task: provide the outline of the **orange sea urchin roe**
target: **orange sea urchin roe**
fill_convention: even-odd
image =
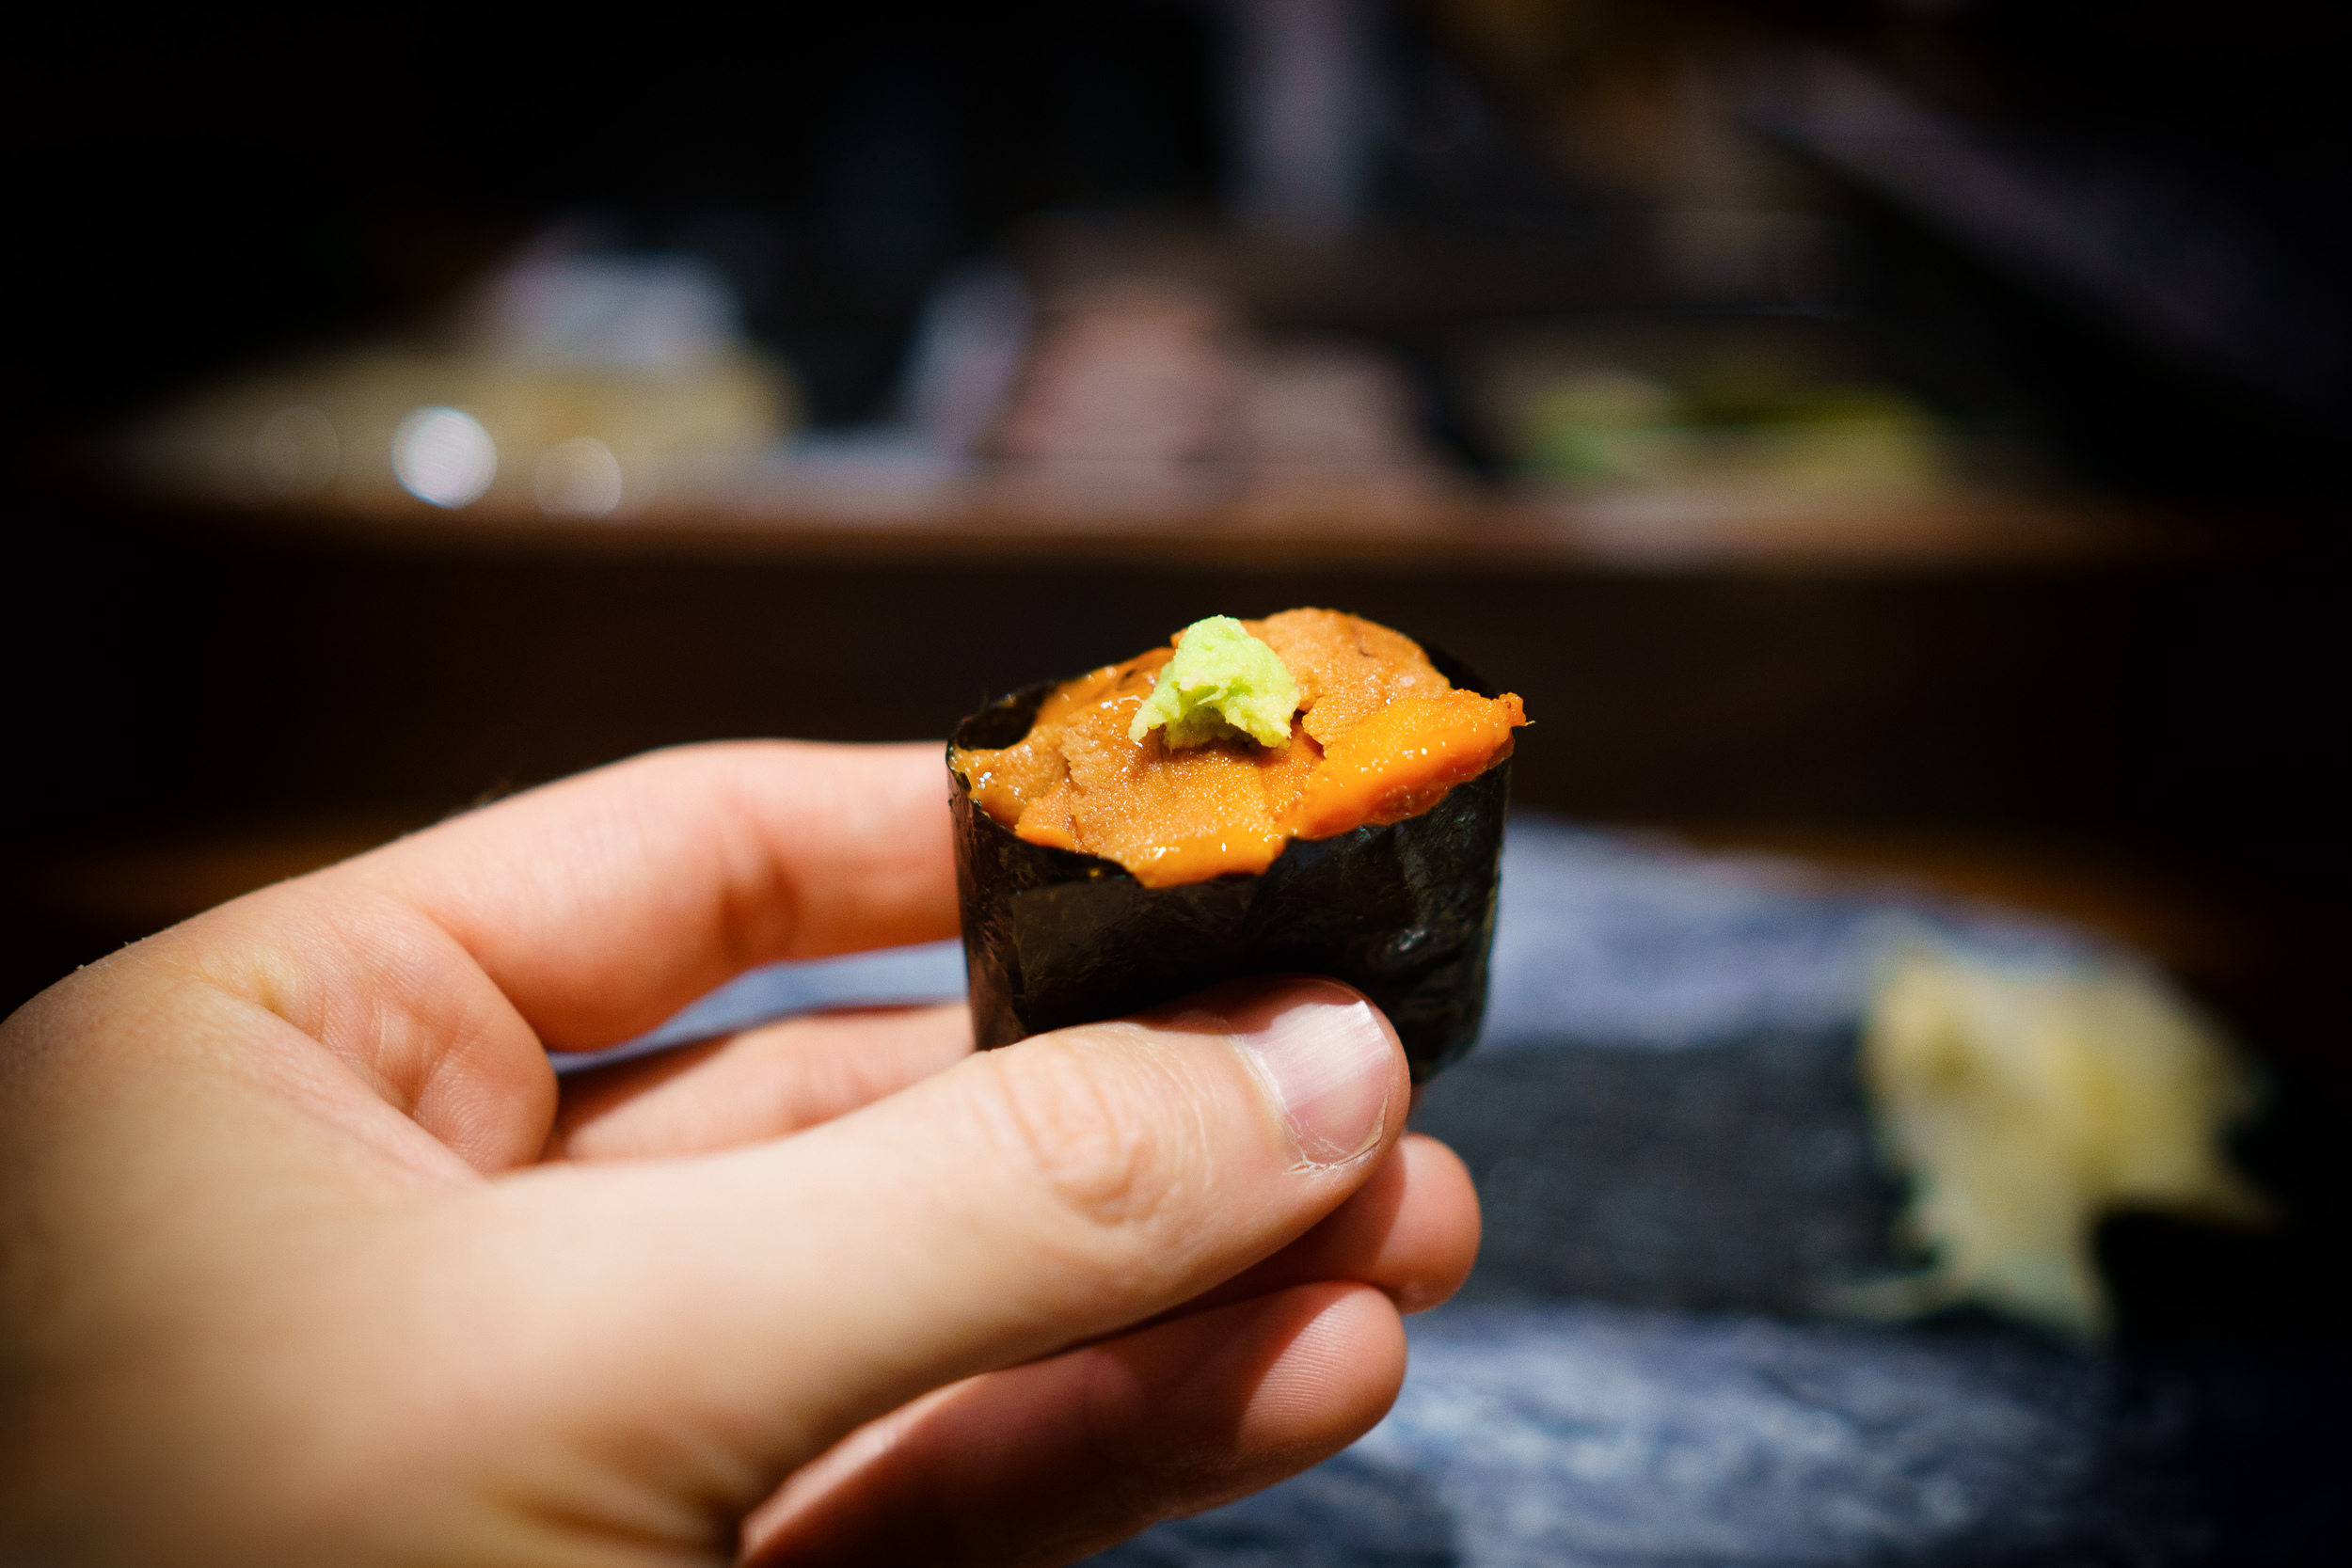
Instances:
[[[960,751],[956,762],[978,805],[1026,841],[1110,858],[1151,887],[1263,871],[1292,837],[1321,838],[1416,815],[1511,752],[1514,728],[1528,722],[1516,693],[1493,699],[1453,689],[1412,641],[1374,623],[1331,610],[1302,609],[1243,625],[1275,650],[1300,687],[1289,746],[1271,750],[1244,737],[1170,752],[1156,729],[1138,743],[1128,738],[1129,724],[1174,650],[1163,647],[1067,682],[1042,703],[1028,736],[1012,748]]]

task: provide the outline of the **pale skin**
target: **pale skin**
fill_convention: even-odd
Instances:
[[[1386,1411],[1404,1371],[1400,1316],[1443,1300],[1469,1271],[1479,1227],[1470,1180],[1450,1152],[1403,1130],[1410,1085],[1392,1035],[1367,1004],[1324,981],[1269,982],[976,1054],[961,1006],[825,1015],[559,1083],[548,1056],[625,1040],[749,965],[952,936],[956,919],[944,769],[937,747],[849,748],[772,742],[663,752],[530,793],[216,910],[77,972],[0,1025],[0,1560],[88,1563],[1055,1563],[1272,1482],[1344,1447]]]

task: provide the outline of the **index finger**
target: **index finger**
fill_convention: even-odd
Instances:
[[[455,939],[549,1047],[590,1050],[636,1036],[739,972],[761,963],[940,939],[958,929],[946,777],[938,744],[859,746],[778,741],[705,745],[657,752],[533,790],[387,847],[347,866],[413,906]]]

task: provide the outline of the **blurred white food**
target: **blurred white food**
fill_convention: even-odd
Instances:
[[[1889,1291],[1883,1307],[1908,1312],[1969,1301],[2087,1338],[2108,1327],[2111,1309],[2090,1249],[2098,1219],[2121,1209],[2154,1210],[2198,1219],[2250,1224],[2265,1217],[2263,1199],[2226,1161],[2221,1136],[2254,1105],[2253,1082],[2214,1026],[2153,974],[2114,964],[2081,969],[1999,965],[1921,947],[1900,956],[1875,997],[1865,1030],[1864,1067],[1887,1153],[1914,1182],[1905,1226],[1933,1255],[1928,1273]]]

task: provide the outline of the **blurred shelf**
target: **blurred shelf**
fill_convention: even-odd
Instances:
[[[278,538],[342,542],[375,547],[599,554],[759,556],[861,563],[1020,562],[1172,564],[1220,571],[1329,568],[1406,571],[1536,568],[1603,572],[1891,570],[2055,566],[2192,558],[2223,550],[2222,535],[2208,526],[2106,501],[1988,487],[1883,493],[1710,487],[1551,495],[1514,493],[1448,475],[1137,484],[997,474],[915,486],[851,485],[785,474],[759,484],[660,504],[627,519],[548,518],[524,510],[275,506],[243,508],[162,503],[199,526]]]
[[[26,510],[56,561],[40,575],[49,614],[11,622],[16,665],[57,673],[16,694],[15,732],[27,739],[5,896],[14,974],[38,983],[250,886],[334,860],[480,798],[667,744],[765,734],[860,741],[939,735],[996,691],[1117,657],[1201,615],[1339,604],[1442,645],[1520,691],[1536,719],[1515,763],[1517,799],[1578,819],[1680,824],[1704,847],[1788,851],[1856,875],[1891,875],[2080,920],[2317,1041],[2334,988],[2321,978],[2339,904],[2320,852],[2341,823],[2341,771],[2325,743],[2334,573],[2122,509],[1984,492],[1906,512],[1815,508],[1680,544],[1622,496],[1554,506],[1461,486],[1374,515],[1324,486],[1287,511],[1197,494],[1124,511],[999,486],[874,515],[803,492],[588,523],[423,508],[380,514],[51,504]],[[1613,542],[1611,527],[1650,529],[1639,552]]]

